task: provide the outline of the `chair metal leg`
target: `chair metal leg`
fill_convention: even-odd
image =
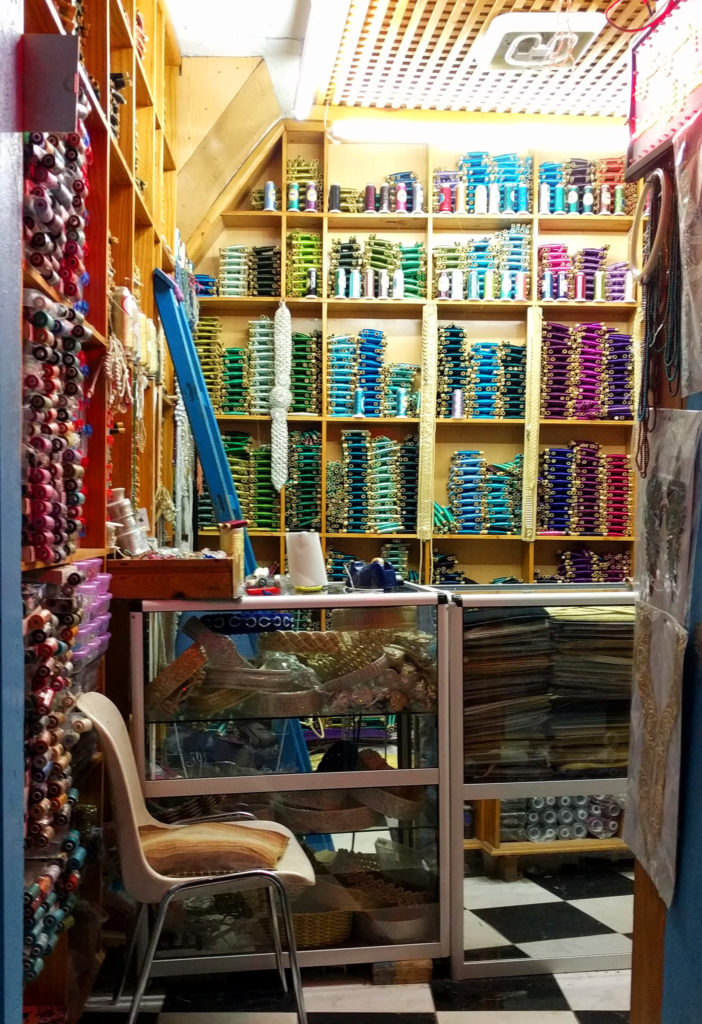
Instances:
[[[137,982],[126,1024],[135,1024],[136,1019],[139,1012],[139,1007],[149,978],[151,966],[154,958],[160,936],[166,917],[172,894],[168,893],[160,902],[141,968],[138,974]]]
[[[274,888],[270,887],[266,887],[270,910],[277,968],[280,977],[284,992],[288,993],[288,987],[284,963],[278,916],[278,910]]]
[[[148,908],[147,904],[138,904],[139,907],[127,950],[125,956],[122,973],[115,986],[113,994],[113,1004],[117,1004],[123,993],[133,954],[135,950],[139,934],[144,923]]]
[[[271,880],[275,887],[279,896],[282,910],[288,948],[293,990],[295,998],[299,1024],[307,1024],[307,1020],[303,996],[301,975],[297,955],[297,951],[292,916],[287,892],[279,878],[272,876]],[[134,1024],[130,1020],[129,1024]]]

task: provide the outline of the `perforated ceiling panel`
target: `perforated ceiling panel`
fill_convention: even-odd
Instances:
[[[633,37],[606,26],[583,56],[570,67],[532,71],[496,71],[479,68],[468,53],[495,15],[510,12],[604,11],[611,0],[407,0],[353,0],[327,95],[319,100],[334,104],[363,107],[539,113],[625,115],[629,112],[628,49]],[[643,24],[648,16],[643,0],[625,0],[617,10],[618,24],[631,27]],[[568,25],[565,13],[561,24]]]

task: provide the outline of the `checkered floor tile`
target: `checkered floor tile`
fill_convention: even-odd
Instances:
[[[552,874],[534,872],[513,882],[481,876],[467,877],[464,881],[464,946],[467,960],[475,960],[564,957],[631,953],[631,941],[633,905],[633,882],[630,872],[620,870],[614,865],[593,864],[590,868],[580,863],[571,867],[562,866]]]

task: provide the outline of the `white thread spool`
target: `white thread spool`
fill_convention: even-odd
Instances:
[[[311,591],[318,591],[328,584],[326,569],[321,544],[320,535],[315,532],[300,531],[298,532],[286,532],[286,548],[288,567],[291,583],[296,590]]]

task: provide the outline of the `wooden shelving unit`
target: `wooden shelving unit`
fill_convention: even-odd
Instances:
[[[298,423],[320,424],[323,464],[340,457],[340,432],[344,429],[363,429],[396,437],[420,429],[416,419],[332,417],[326,411],[327,338],[372,325],[382,329],[388,338],[387,361],[420,362],[422,314],[426,299],[338,299],[327,296],[329,257],[333,240],[354,235],[361,241],[373,233],[405,243],[423,241],[427,254],[427,277],[431,288],[433,247],[506,228],[511,224],[529,225],[533,231],[531,287],[527,300],[437,301],[439,323],[460,322],[472,339],[499,338],[526,345],[527,352],[527,386],[540,377],[540,320],[571,322],[598,319],[631,331],[637,303],[538,301],[537,254],[539,243],[563,239],[573,249],[582,244],[609,245],[611,260],[625,259],[630,217],[520,214],[485,216],[428,213],[414,214],[329,213],[326,208],[329,183],[348,185],[381,180],[398,168],[415,171],[428,195],[434,167],[455,166],[456,154],[441,153],[426,145],[330,145],[321,123],[286,123],[283,132],[257,160],[256,170],[237,182],[237,205],[221,214],[221,232],[208,249],[196,254],[196,271],[217,276],[219,249],[229,244],[275,244],[281,247],[281,297],[202,297],[201,314],[222,318],[224,345],[247,345],[248,321],[264,314],[272,317],[286,290],[287,232],[297,228],[320,232],[324,260],[316,298],[285,298],[293,319],[293,330],[321,329],[323,340],[323,412],[290,418],[291,427]],[[631,452],[632,420],[555,420],[525,417],[517,419],[436,419],[434,430],[436,461],[434,499],[444,506],[447,502],[446,477],[451,453],[462,446],[482,448],[489,461],[501,462],[527,450],[527,436],[539,447],[581,439],[597,440],[606,450]],[[559,544],[614,544],[616,551],[631,547],[631,538],[539,536],[525,518],[522,535],[433,533],[433,550],[452,551],[470,576],[482,584],[497,576],[515,576],[531,582],[535,573],[554,565]],[[324,173],[324,205],[319,213],[249,210],[249,191],[273,179],[287,193],[285,170],[289,157],[317,158]],[[321,530],[324,546],[340,548],[366,557],[380,552],[379,535],[332,533]],[[413,568],[422,567],[423,582],[431,580],[432,546],[410,534],[383,535],[409,542]],[[248,419],[259,442],[269,440],[268,417],[219,416],[220,428],[246,430]],[[564,153],[534,152],[534,207],[536,211],[539,161],[562,158]],[[284,562],[284,543],[259,545],[260,557]],[[323,525],[326,521],[326,480],[322,479]],[[281,511],[281,536],[284,532],[284,494]]]

